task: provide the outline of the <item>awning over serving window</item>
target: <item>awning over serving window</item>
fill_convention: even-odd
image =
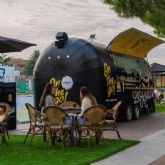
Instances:
[[[138,30],[134,28],[131,28],[121,33],[112,40],[109,44],[107,48],[107,52],[108,51],[119,53],[124,55],[128,55],[141,58],[145,58],[150,50],[159,45],[163,43],[164,43],[164,41],[152,36],[148,34]]]

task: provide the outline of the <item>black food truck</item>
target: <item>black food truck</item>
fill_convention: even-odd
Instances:
[[[119,111],[119,118],[129,121],[133,118],[138,119],[141,112],[145,111],[150,112],[154,112],[154,102],[153,81],[149,65],[145,58],[148,52],[154,47],[164,42],[163,41],[147,34],[134,28],[131,28],[121,33],[111,41],[108,47],[94,42],[90,42],[82,39],[74,38],[69,38],[65,32],[59,32],[56,36],[56,41],[51,44],[39,57],[36,63],[33,74],[34,82],[34,92],[35,106],[38,107],[40,98],[45,85],[48,81],[56,86],[56,90],[54,93],[54,102],[58,105],[65,101],[74,101],[80,104],[79,91],[81,86],[88,86],[91,91],[96,98],[98,103],[104,105],[108,108],[110,108],[119,100],[123,101]]]

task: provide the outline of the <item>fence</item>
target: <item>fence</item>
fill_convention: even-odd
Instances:
[[[26,80],[22,80],[16,81],[16,92],[22,94],[33,94],[34,92],[34,84],[32,80],[30,79],[24,79]]]

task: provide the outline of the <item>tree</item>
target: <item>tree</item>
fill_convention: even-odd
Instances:
[[[4,65],[8,65],[11,60],[11,58],[9,57],[6,56],[8,55],[2,54],[0,56],[0,64]]]
[[[157,36],[161,37],[165,37],[165,0],[104,0],[105,3],[111,6],[112,9],[116,12],[117,12],[120,17],[126,17],[124,18],[134,17],[138,17],[144,22],[148,24],[154,28],[154,33],[158,35]]]
[[[30,57],[28,62],[27,63],[27,64],[24,69],[23,72],[26,76],[27,75],[32,76],[34,67],[37,60],[40,54],[40,51],[38,50],[34,50],[34,51]]]

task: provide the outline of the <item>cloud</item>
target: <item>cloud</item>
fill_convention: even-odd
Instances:
[[[51,43],[55,40],[55,36],[56,32],[61,31],[65,31],[71,36],[79,37],[84,39],[88,39],[90,34],[95,33],[97,38],[96,41],[104,44],[108,44],[113,38],[121,32],[129,28],[134,27],[138,29],[153,35],[153,29],[149,26],[143,23],[137,18],[131,19],[119,18],[111,9],[100,0],[82,0],[84,1],[72,0],[32,0],[25,1],[19,0],[8,0],[4,1],[0,1],[0,35],[8,37],[16,38],[30,42],[36,43],[39,46],[29,48],[20,53],[12,53],[11,56],[15,56],[25,58],[27,59],[32,53],[35,48],[42,51]],[[165,64],[164,54],[165,50],[165,44],[155,50],[148,57],[149,61],[158,61],[163,64]],[[155,54],[159,55],[155,58]]]

